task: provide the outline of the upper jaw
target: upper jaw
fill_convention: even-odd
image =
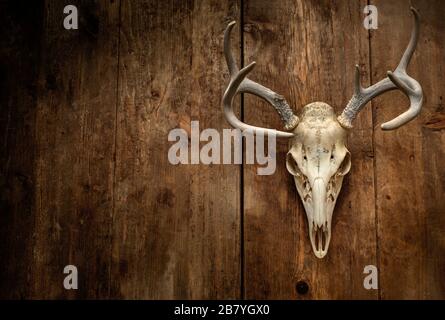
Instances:
[[[314,253],[316,257],[321,259],[327,254],[329,246],[331,236],[331,232],[329,223],[327,222],[321,226],[317,225],[312,221],[310,221],[309,230],[311,245]]]
[[[335,202],[329,203],[329,199],[330,194],[327,189],[327,184],[323,178],[318,176],[308,180],[305,188],[300,184],[296,183],[297,189],[301,198],[302,198],[307,217],[309,228],[309,233],[312,250],[317,258],[324,258],[328,252],[331,236],[331,219]],[[310,198],[307,201],[306,197]]]
[[[311,244],[315,255],[319,258],[323,258],[327,253],[329,245],[331,233],[330,228],[330,213],[328,212],[327,199],[327,185],[325,181],[322,177],[316,177],[312,183],[312,216],[309,220],[309,229]]]

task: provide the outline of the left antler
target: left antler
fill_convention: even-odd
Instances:
[[[224,52],[230,75],[230,82],[225,92],[223,97],[224,113],[228,122],[234,127],[243,130],[251,130],[255,133],[272,133],[279,137],[290,138],[294,136],[293,133],[258,127],[249,125],[239,120],[235,115],[233,111],[232,104],[234,96],[240,92],[250,93],[258,96],[264,99],[272,105],[278,113],[283,122],[285,130],[292,130],[298,123],[298,117],[295,116],[285,99],[280,95],[265,87],[249,79],[245,78],[249,72],[253,69],[255,62],[253,62],[243,69],[239,70],[231,53],[230,46],[230,33],[236,22],[231,22],[226,28],[224,36]]]
[[[409,97],[410,103],[409,109],[392,120],[381,125],[382,130],[392,130],[400,127],[413,119],[420,113],[423,101],[423,95],[421,85],[407,74],[406,69],[416,48],[419,32],[419,15],[416,9],[411,7],[415,22],[410,41],[406,50],[398,66],[394,72],[388,71],[387,74],[388,77],[367,88],[361,87],[360,80],[360,73],[359,66],[356,64],[355,79],[355,91],[353,96],[340,116],[337,118],[342,126],[349,129],[352,128],[352,122],[364,106],[372,99],[390,90],[399,89]]]

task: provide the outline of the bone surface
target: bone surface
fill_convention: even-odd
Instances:
[[[342,186],[343,178],[350,170],[350,154],[346,147],[347,132],[336,120],[333,108],[324,102],[315,102],[304,107],[299,125],[294,131],[295,136],[289,142],[290,150],[287,155],[286,163],[288,171],[293,175],[296,187],[305,209],[309,231],[309,236],[314,253],[319,258],[323,258],[328,250],[332,232],[331,227],[332,216],[337,198]]]

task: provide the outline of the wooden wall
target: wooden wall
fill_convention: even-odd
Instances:
[[[310,249],[305,215],[292,179],[285,169],[286,140],[277,144],[277,170],[273,176],[258,176],[255,165],[171,165],[167,159],[169,130],[179,128],[190,131],[190,121],[199,120],[201,128],[228,128],[219,104],[229,78],[222,52],[223,30],[232,19],[239,22],[232,35],[234,52],[243,63],[258,61],[251,78],[284,95],[296,112],[309,102],[324,100],[340,112],[352,94],[353,68],[357,62],[362,68],[362,83],[375,83],[396,66],[409,40],[412,24],[408,1],[369,1],[379,9],[379,29],[368,31],[363,26],[363,9],[368,1],[299,1],[233,0],[141,1],[118,0],[102,1],[0,1],[0,171],[0,298],[92,299],[97,298],[154,299],[445,299],[445,114],[443,99],[445,92],[445,4],[439,0],[412,0],[422,19],[421,37],[408,72],[422,84],[426,100],[420,117],[397,131],[382,132],[378,125],[400,113],[409,103],[400,92],[391,92],[373,100],[358,117],[349,139],[353,167],[345,182],[334,213],[332,242],[326,259],[318,260]],[[239,99],[245,122],[279,128],[279,119],[265,103],[250,95]],[[63,7],[71,3],[79,8],[79,30],[63,29]],[[72,263],[79,269],[79,289],[68,291],[63,288],[63,268]],[[363,288],[363,267],[374,264],[379,270],[379,290],[368,290]],[[297,281],[307,282],[310,291],[302,295],[295,290]]]

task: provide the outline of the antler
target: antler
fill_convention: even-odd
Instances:
[[[257,83],[246,78],[247,74],[255,67],[255,61],[239,71],[230,49],[230,34],[235,22],[235,20],[227,25],[224,35],[224,52],[230,75],[230,82],[224,94],[223,99],[224,113],[227,120],[233,127],[243,130],[251,130],[255,133],[261,133],[263,134],[270,133],[274,134],[278,137],[282,137],[289,138],[294,136],[293,133],[253,126],[246,124],[238,119],[235,115],[233,111],[232,103],[235,95],[240,92],[250,93],[258,96],[264,99],[272,105],[278,113],[281,119],[284,123],[285,130],[290,130],[296,127],[298,123],[298,117],[294,115],[284,97]]]
[[[416,9],[410,7],[414,17],[414,26],[409,43],[398,66],[394,72],[388,71],[387,74],[388,77],[367,88],[361,87],[360,80],[360,70],[358,65],[356,65],[355,78],[355,91],[351,99],[343,111],[341,115],[337,118],[342,126],[349,129],[352,128],[352,122],[363,107],[372,99],[390,90],[399,89],[409,97],[410,103],[409,109],[392,120],[381,125],[382,130],[392,130],[400,127],[413,119],[420,113],[423,101],[423,95],[421,85],[407,74],[406,69],[416,48],[419,32],[419,15]]]

